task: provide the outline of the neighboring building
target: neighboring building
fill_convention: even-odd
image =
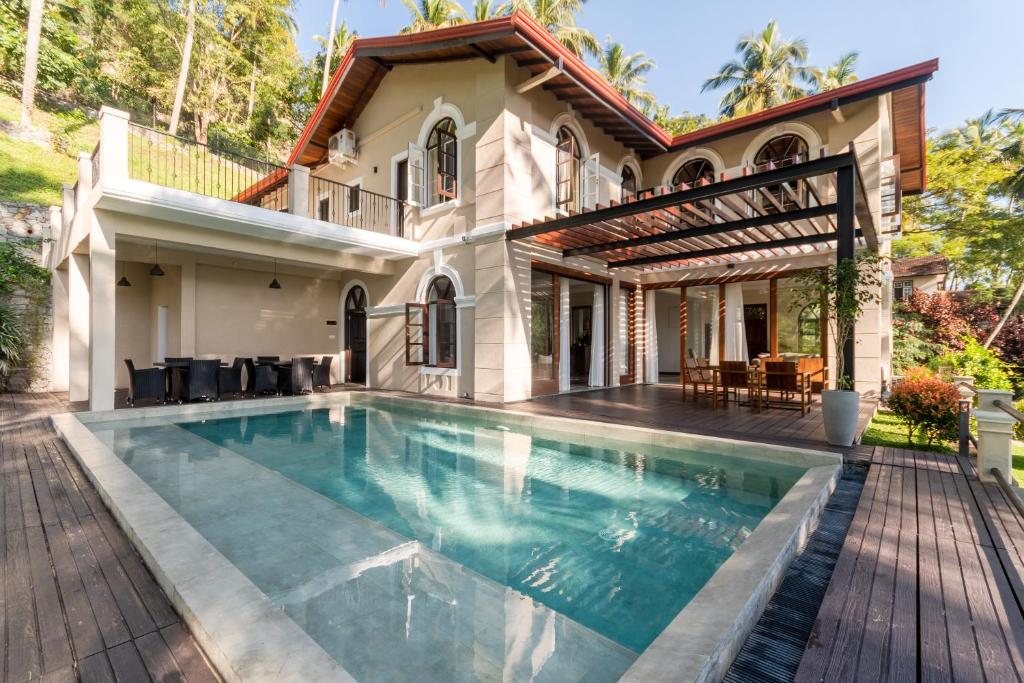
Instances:
[[[930,256],[897,259],[893,260],[891,267],[893,280],[893,300],[898,301],[909,299],[915,290],[928,294],[944,291],[948,270],[947,258],[942,255],[928,255]]]
[[[525,14],[418,34],[358,40],[352,44],[284,167],[239,158],[224,162],[199,145],[187,152],[165,134],[132,124],[119,111],[103,110],[99,148],[80,159],[80,181],[69,189],[47,260],[55,272],[54,386],[101,409],[113,406],[113,389],[127,383],[122,358],[144,365],[167,356],[338,355],[338,379],[389,389],[500,402],[587,387],[657,381],[660,372],[678,372],[681,358],[748,359],[761,354],[834,355],[817,306],[797,306],[792,274],[867,247],[887,256],[891,237],[899,232],[901,196],[924,189],[924,87],[938,66],[934,60],[673,138],[652,123]],[[854,353],[857,387],[876,391],[889,372],[891,302],[887,288],[858,324]]]

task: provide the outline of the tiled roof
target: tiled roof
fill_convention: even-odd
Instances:
[[[948,264],[945,256],[941,255],[928,255],[930,256],[906,258],[894,260],[892,264],[893,277],[911,277],[931,275],[944,275],[948,273]]]

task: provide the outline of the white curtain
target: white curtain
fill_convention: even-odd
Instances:
[[[658,345],[655,290],[648,290],[645,294],[644,310],[645,314],[645,355],[646,359],[645,368],[645,383],[657,383],[659,379]]]
[[[629,367],[629,343],[628,296],[627,291],[617,287],[617,344],[618,374],[621,375],[628,373]]]
[[[743,310],[743,300],[742,283],[732,283],[725,286],[725,360],[738,361],[749,361],[747,342],[745,335],[745,328]]]
[[[592,315],[591,356],[589,386],[594,387],[604,386],[604,379],[605,375],[604,368],[605,355],[604,346],[604,285],[594,284],[593,308]]]
[[[712,287],[709,296],[709,306],[706,310],[710,324],[711,338],[709,358],[709,362],[712,366],[716,366],[720,362],[719,349],[719,338],[720,334],[719,315],[720,309],[719,304],[718,287]]]
[[[570,370],[570,344],[571,322],[570,288],[568,282],[562,278],[559,289],[560,294],[559,307],[559,361],[558,372],[559,392],[566,392],[570,390],[571,379]]]

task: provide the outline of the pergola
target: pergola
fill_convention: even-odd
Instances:
[[[783,166],[703,185],[660,188],[609,205],[516,225],[505,234],[510,241],[531,239],[544,246],[560,250],[563,257],[584,256],[605,260],[609,269],[704,266],[753,261],[775,257],[809,255],[834,249],[837,263],[854,257],[858,242],[876,251],[878,235],[868,204],[856,155],[851,151]],[[854,341],[851,335],[843,349],[844,375],[852,380],[854,368]]]

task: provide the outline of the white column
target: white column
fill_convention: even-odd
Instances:
[[[186,260],[181,265],[180,326],[180,355],[185,357],[196,356],[196,310],[195,306],[196,300],[196,265],[194,261]]]
[[[67,268],[53,270],[51,279],[53,307],[52,311],[53,321],[51,348],[51,358],[52,362],[50,390],[58,392],[69,391],[69,369],[70,338],[69,331],[69,282],[70,276]]]
[[[991,473],[992,468],[999,469],[1008,481],[1013,482],[1012,463],[1012,448],[1013,428],[1017,420],[994,405],[995,400],[1001,400],[1003,404],[1012,406],[1013,396],[1011,391],[987,390],[978,390],[978,405],[975,413],[978,429],[978,472],[980,480],[990,482],[997,480]]]
[[[288,202],[288,212],[293,215],[305,217],[313,217],[310,212],[309,175],[309,168],[294,163],[289,169],[287,194]]]
[[[87,254],[71,254],[69,258],[68,277],[69,384],[69,397],[71,401],[83,401],[89,399],[89,348],[90,340],[89,325],[90,321],[89,268],[89,258]]]
[[[90,410],[112,410],[114,406],[115,368],[115,282],[116,256],[113,230],[100,225],[97,218],[93,216],[89,242],[90,324],[89,362],[90,366],[89,389]]]
[[[100,171],[100,181],[105,182],[115,179],[120,179],[129,177],[128,157],[129,116],[126,112],[103,106],[100,111],[99,125],[100,129],[99,163]]]
[[[571,303],[569,283],[563,279],[559,288],[560,297],[559,304],[559,387],[559,392],[568,392],[571,387],[571,369],[570,352],[571,330]]]

